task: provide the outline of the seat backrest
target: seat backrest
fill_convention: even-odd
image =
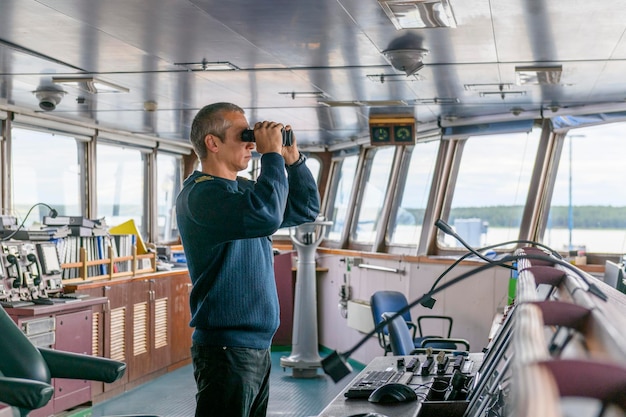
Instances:
[[[453,320],[451,316],[437,315],[422,315],[417,318],[417,325],[420,337],[429,337],[423,330],[423,326],[425,321],[437,322],[447,329],[443,334],[439,334],[439,336],[450,338],[452,333]]]
[[[44,358],[39,351],[19,328],[7,313],[0,305],[0,378],[2,382],[0,386],[0,397],[7,403],[15,405],[12,409],[14,415],[26,416],[29,410],[44,406],[50,399],[54,392],[51,382],[51,373]]]
[[[89,354],[76,353],[36,347],[19,328],[4,309],[0,305],[0,402],[12,405],[13,415],[26,416],[30,410],[42,407],[47,404],[54,392],[54,388],[50,384],[52,378],[65,378],[83,380],[99,381],[109,383],[116,381],[124,375],[126,367],[125,363],[107,358],[93,356]]]
[[[414,349],[414,342],[407,324],[402,316],[398,316],[390,321],[388,325],[390,342],[392,353],[395,355],[410,355]],[[386,312],[382,314],[383,319],[388,320],[394,316],[395,312]]]
[[[375,325],[378,325],[382,320],[382,314],[386,312],[396,312],[408,305],[408,302],[405,296],[401,292],[395,291],[377,291],[370,297],[370,304]],[[407,311],[401,315],[406,322],[412,322],[410,311]],[[387,327],[382,331],[386,334],[388,334]]]
[[[46,362],[39,351],[19,328],[7,313],[0,305],[0,371],[5,377],[21,378],[43,382],[49,384],[51,381],[51,374]]]

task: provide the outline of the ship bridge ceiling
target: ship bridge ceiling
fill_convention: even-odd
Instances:
[[[443,126],[479,120],[538,117],[580,112],[580,107],[606,111],[626,109],[626,9],[620,0],[610,0],[599,3],[579,0],[454,0],[414,2],[386,0],[249,0],[227,1],[199,0],[3,0],[0,4],[0,106],[41,112],[117,129],[187,142],[192,118],[203,105],[219,101],[235,102],[245,109],[250,122],[273,119],[293,126],[300,144],[315,147],[369,137],[368,121],[372,115],[410,116],[416,119],[418,133]],[[43,111],[38,104],[50,93],[61,102]]]

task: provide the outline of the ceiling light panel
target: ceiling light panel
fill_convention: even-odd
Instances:
[[[480,98],[481,97],[487,97],[498,96],[503,99],[506,97],[517,97],[526,95],[526,91],[485,91],[479,93]]]
[[[474,91],[478,92],[483,91],[496,91],[511,90],[513,83],[488,83],[486,84],[465,84],[464,87],[466,91]]]
[[[369,100],[361,101],[357,100],[351,101],[341,101],[323,100],[319,100],[318,104],[329,107],[357,107],[368,106],[373,107],[406,106],[407,102],[403,100]]]
[[[562,65],[556,66],[519,66],[515,68],[517,84],[520,85],[549,85],[560,84],[560,82],[562,71]]]
[[[90,76],[79,76],[75,77],[52,77],[52,83],[74,87],[93,94],[114,93],[127,93],[130,91],[128,88]]]
[[[390,74],[370,74],[366,76],[369,80],[374,82],[383,84],[387,82],[407,82],[422,81],[426,78],[418,74],[413,74],[408,76],[404,74],[388,73]]]
[[[414,0],[410,1],[402,0],[378,0],[378,2],[394,25],[397,30],[408,29],[446,27],[456,28],[456,23],[453,12],[448,0]]]
[[[227,61],[222,61],[210,62],[205,59],[201,60],[203,61],[198,62],[178,63],[174,63],[174,65],[182,66],[186,68],[191,71],[230,71],[239,70],[240,68],[233,64]]]
[[[450,97],[451,98],[445,97],[442,98],[436,97],[432,98],[422,98],[413,100],[409,104],[415,105],[422,104],[437,104],[442,105],[457,104],[461,102],[458,98]]]
[[[291,92],[279,92],[278,94],[291,97],[292,99],[301,98],[325,98],[326,96],[323,92],[319,91],[303,91],[299,92],[297,91],[293,91]]]

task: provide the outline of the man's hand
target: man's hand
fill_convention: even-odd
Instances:
[[[254,127],[254,134],[256,145],[256,149],[258,153],[262,154],[274,152],[278,153],[282,153],[282,135],[281,130],[283,125],[276,122],[264,121],[262,122],[257,122]]]
[[[282,154],[285,160],[285,165],[291,165],[298,161],[299,157],[299,152],[296,141],[295,135],[292,131],[292,145],[288,146],[282,147]],[[284,128],[287,130],[291,130],[291,126],[289,124]]]

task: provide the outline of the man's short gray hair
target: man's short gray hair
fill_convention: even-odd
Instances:
[[[229,112],[238,112],[245,115],[245,111],[240,107],[231,103],[221,102],[208,105],[202,108],[196,115],[193,121],[190,134],[190,140],[199,159],[202,160],[207,157],[207,151],[204,139],[210,133],[223,141],[225,131],[230,126],[230,122],[223,117],[224,113]]]

